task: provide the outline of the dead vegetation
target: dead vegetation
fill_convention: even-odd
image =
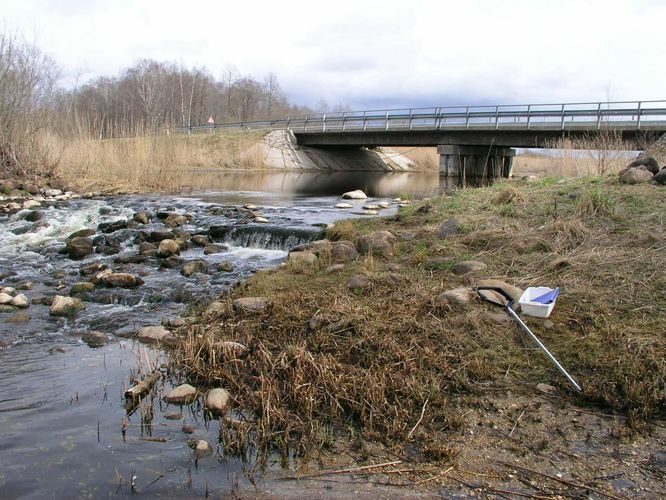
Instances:
[[[235,296],[266,296],[272,301],[271,311],[256,315],[237,314],[230,305],[181,332],[179,345],[171,354],[173,370],[194,384],[223,386],[234,395],[239,426],[222,429],[221,437],[225,453],[248,458],[252,449],[265,458],[274,451],[286,458],[339,449],[340,439],[347,443],[344,449],[361,457],[371,443],[379,443],[390,453],[428,463],[449,462],[471,454],[465,435],[497,414],[497,407],[482,411],[490,395],[505,402],[532,400],[536,383],[545,382],[558,388],[562,406],[622,416],[623,435],[650,431],[652,421],[666,417],[665,265],[664,190],[650,186],[620,186],[614,178],[561,181],[547,178],[537,182],[502,184],[429,200],[430,210],[421,212],[418,202],[389,219],[346,222],[331,230],[331,238],[344,239],[378,228],[391,230],[401,240],[392,258],[361,257],[338,274],[323,273],[326,264],[262,272],[233,292]],[[451,265],[471,258],[489,265],[482,277],[498,278],[523,288],[538,285],[559,286],[562,292],[547,329],[543,320],[523,317],[584,388],[580,396],[573,393],[554,369],[498,308],[477,301],[465,306],[436,307],[433,299],[446,290],[473,284],[474,277],[453,275]],[[526,445],[520,444],[520,456],[528,459],[548,453],[550,436],[545,430]],[[459,233],[443,238],[436,236],[441,222],[455,216]],[[367,275],[372,285],[361,292],[347,289],[350,276]],[[218,349],[220,341],[236,341],[249,348],[241,353]],[[527,437],[534,426],[524,419],[520,424]],[[511,426],[517,426],[518,414],[511,414]]]

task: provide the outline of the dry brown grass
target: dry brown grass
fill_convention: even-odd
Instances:
[[[392,147],[391,149],[395,150],[414,162],[416,170],[423,171],[435,171],[439,170],[439,155],[436,148],[428,147],[419,147],[415,148],[411,147]]]
[[[547,179],[510,188],[505,184],[430,200],[431,209],[425,214],[416,203],[391,220],[364,220],[345,224],[335,237],[382,228],[402,236],[393,258],[360,258],[337,275],[292,266],[258,275],[232,293],[239,296],[267,296],[273,303],[271,311],[258,315],[238,315],[229,308],[214,317],[201,318],[195,326],[181,333],[181,342],[171,357],[178,374],[199,385],[221,385],[232,392],[244,421],[242,432],[226,429],[221,436],[225,449],[245,453],[250,449],[303,455],[331,445],[332,435],[380,443],[398,450],[408,449],[427,460],[451,460],[456,454],[455,437],[466,421],[454,417],[477,408],[480,395],[487,390],[529,395],[538,381],[556,385],[572,403],[626,415],[635,430],[651,419],[666,417],[666,339],[660,334],[666,327],[663,302],[666,235],[664,231],[664,191],[648,186],[622,186],[610,179],[559,184]],[[439,307],[433,299],[444,290],[472,284],[475,278],[455,276],[449,264],[468,259],[483,260],[489,267],[483,276],[502,279],[521,287],[544,285],[561,287],[551,330],[545,330],[541,320],[524,318],[584,387],[582,395],[569,394],[567,384],[511,322],[499,322],[491,315],[500,311],[478,301],[466,307]],[[463,232],[441,240],[435,235],[442,220],[455,215]],[[214,346],[221,340],[237,341],[249,347],[245,354],[228,356]],[[354,273],[369,276],[372,287],[362,292],[350,291],[345,284]],[[495,204],[493,199],[515,189],[523,203]],[[432,256],[446,258],[442,266],[425,265]]]
[[[239,169],[250,170],[264,168],[262,150],[258,144],[262,136],[261,132],[247,132],[225,131],[213,134],[146,136],[118,139],[99,140],[88,138],[76,138],[66,139],[53,135],[44,136],[44,142],[49,144],[49,150],[59,151],[58,175],[81,190],[138,191],[178,191],[184,186],[190,185],[193,169]]]

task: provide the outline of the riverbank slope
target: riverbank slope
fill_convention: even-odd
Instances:
[[[406,205],[392,218],[340,222],[328,231],[328,240],[292,252],[285,267],[259,274],[199,315],[194,325],[181,329],[172,357],[173,370],[199,389],[222,385],[234,399],[234,421],[220,436],[226,454],[245,456],[250,449],[321,460],[324,465],[355,467],[387,462],[374,479],[403,486],[461,488],[465,493],[515,490],[528,494],[560,495],[599,490],[612,495],[663,494],[666,400],[664,281],[666,194],[662,186],[619,184],[616,177],[505,182]],[[562,291],[548,320],[521,316],[584,389],[577,394],[502,309],[479,301],[472,289],[484,279],[499,280],[513,287],[548,286]],[[258,310],[234,299],[262,296]],[[307,474],[313,461],[303,460],[296,473]],[[227,341],[239,342],[245,349],[224,349]]]

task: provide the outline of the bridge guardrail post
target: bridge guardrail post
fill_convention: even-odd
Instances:
[[[527,110],[527,127],[528,131],[530,129],[531,117],[531,105],[528,105]]]
[[[342,119],[342,130],[344,133],[345,129],[345,124],[346,116],[346,112],[343,112]]]
[[[470,106],[466,107],[465,125],[465,128],[468,129],[469,129],[469,107]]]
[[[322,132],[325,132],[326,130],[326,116],[325,112],[322,116]]]
[[[601,107],[602,103],[600,102],[599,101],[597,108],[597,129],[598,131],[601,127]]]
[[[642,106],[642,102],[640,101],[638,102],[637,111],[637,130],[640,130],[641,119],[641,115],[642,109],[641,111]]]
[[[496,130],[499,129],[499,106],[500,105],[496,106],[495,115],[495,128]]]
[[[304,119],[304,128],[303,126],[304,134],[307,130],[307,127],[308,115],[306,115]]]
[[[286,123],[286,127],[285,127],[288,131],[290,123],[290,118],[288,115]]]
[[[386,121],[385,130],[388,131],[389,129],[389,110],[388,112],[387,110],[385,119]]]
[[[366,131],[367,121],[367,113],[368,112],[364,111],[363,118],[363,131]]]
[[[409,128],[410,132],[412,129],[413,121],[412,119],[413,111],[411,108],[409,111]]]
[[[561,130],[564,130],[565,116],[565,104],[562,104],[561,107],[561,119],[560,126]]]

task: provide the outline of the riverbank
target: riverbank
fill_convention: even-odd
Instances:
[[[666,400],[664,285],[664,197],[664,188],[647,184],[622,185],[613,177],[506,182],[413,203],[390,218],[341,222],[327,232],[328,242],[312,244],[291,254],[285,267],[259,273],[196,317],[194,324],[176,331],[177,347],[171,352],[172,372],[203,391],[220,385],[229,391],[234,402],[229,425],[221,426],[220,438],[225,455],[260,460],[277,454],[294,461],[296,475],[311,475],[313,464],[351,469],[345,480],[367,479],[368,473],[378,471],[372,481],[421,488],[438,488],[469,493],[516,491],[525,495],[558,495],[600,491],[609,496],[663,495]],[[471,290],[482,279],[495,279],[521,289],[542,285],[561,288],[553,315],[546,320],[522,317],[584,388],[577,394],[501,309],[481,302]],[[242,348],[225,350],[223,342],[237,342]],[[266,300],[235,301],[258,296]]]

